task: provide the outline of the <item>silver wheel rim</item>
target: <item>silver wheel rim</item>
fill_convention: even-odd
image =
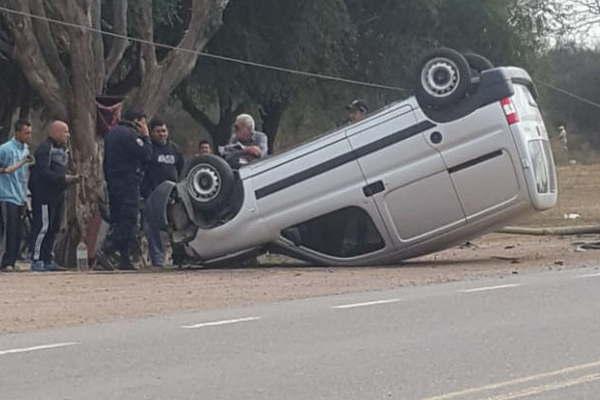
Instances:
[[[215,199],[221,191],[222,187],[222,183],[219,172],[212,166],[208,164],[198,164],[188,173],[187,182],[187,189],[190,196],[200,202],[205,203]]]
[[[461,78],[458,66],[455,62],[447,58],[438,57],[428,61],[422,70],[421,77],[421,84],[425,91],[430,95],[437,98],[442,98],[447,97],[453,93],[458,87]]]

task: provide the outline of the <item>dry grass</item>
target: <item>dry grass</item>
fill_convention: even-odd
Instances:
[[[559,198],[558,205],[553,209],[543,213],[538,214],[523,221],[518,221],[519,225],[530,226],[555,226],[578,225],[593,225],[600,224],[600,164],[594,164],[592,165],[581,165],[563,166],[558,168],[559,184]],[[573,220],[564,218],[564,214],[573,214],[571,213],[581,214],[580,218]]]

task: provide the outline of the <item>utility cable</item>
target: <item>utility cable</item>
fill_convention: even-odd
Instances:
[[[205,52],[166,44],[119,34],[83,25],[63,21],[48,17],[20,11],[5,7],[0,6],[0,11],[10,14],[36,19],[68,27],[87,30],[91,32],[106,36],[138,43],[176,51],[180,51],[197,55],[203,57],[260,68],[303,76],[319,79],[339,82],[367,87],[396,91],[408,92],[408,89],[394,86],[362,81],[324,74],[305,71],[261,63],[220,55]],[[600,108],[600,104],[571,92],[548,83],[540,81],[535,81],[540,85],[573,98],[589,105]]]
[[[240,59],[221,55],[213,54],[197,50],[184,48],[133,37],[99,29],[84,25],[76,24],[47,17],[0,6],[0,11],[10,14],[36,19],[68,27],[87,30],[91,32],[110,37],[153,46],[160,48],[194,54],[200,56],[213,59],[281,72],[325,80],[334,81],[367,87],[396,91],[410,91],[407,89],[394,86],[362,81],[341,77],[299,70]]]

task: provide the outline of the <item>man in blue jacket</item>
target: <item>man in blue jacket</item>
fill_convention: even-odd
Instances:
[[[65,192],[69,185],[78,181],[79,176],[68,174],[67,169],[69,161],[69,154],[67,147],[70,136],[69,128],[67,124],[61,121],[53,121],[49,127],[47,140],[41,143],[35,151],[36,163],[31,170],[29,185],[32,196],[32,207],[33,219],[31,237],[32,261],[31,271],[57,271],[57,266],[53,259],[54,239],[60,228],[64,214]]]
[[[111,228],[112,234],[111,241],[102,251],[112,253],[117,250],[120,256],[118,269],[127,270],[135,269],[130,258],[130,250],[135,240],[138,221],[140,196],[140,188],[146,163],[150,161],[152,153],[152,146],[150,141],[146,115],[142,111],[134,110],[129,110],[118,125],[109,131],[104,140],[105,147],[103,168],[108,189]]]
[[[32,127],[30,122],[25,120],[18,120],[15,124],[15,133],[12,139],[0,146],[0,209],[2,218],[0,222],[2,234],[2,246],[3,253],[0,265],[0,271],[14,269],[21,245],[22,233],[22,218],[27,199],[28,164],[33,160],[29,152],[29,146],[32,136]]]

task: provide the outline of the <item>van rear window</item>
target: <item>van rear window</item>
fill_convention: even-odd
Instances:
[[[537,108],[539,108],[537,103],[534,97],[528,87],[525,86],[520,84],[516,84],[515,87],[516,92],[520,95],[519,98],[524,98],[529,105],[530,106]]]
[[[557,184],[555,178],[554,164],[552,160],[551,150],[549,142],[544,140],[535,140],[529,142],[529,152],[532,165],[538,193],[542,194],[555,193],[557,189]]]

